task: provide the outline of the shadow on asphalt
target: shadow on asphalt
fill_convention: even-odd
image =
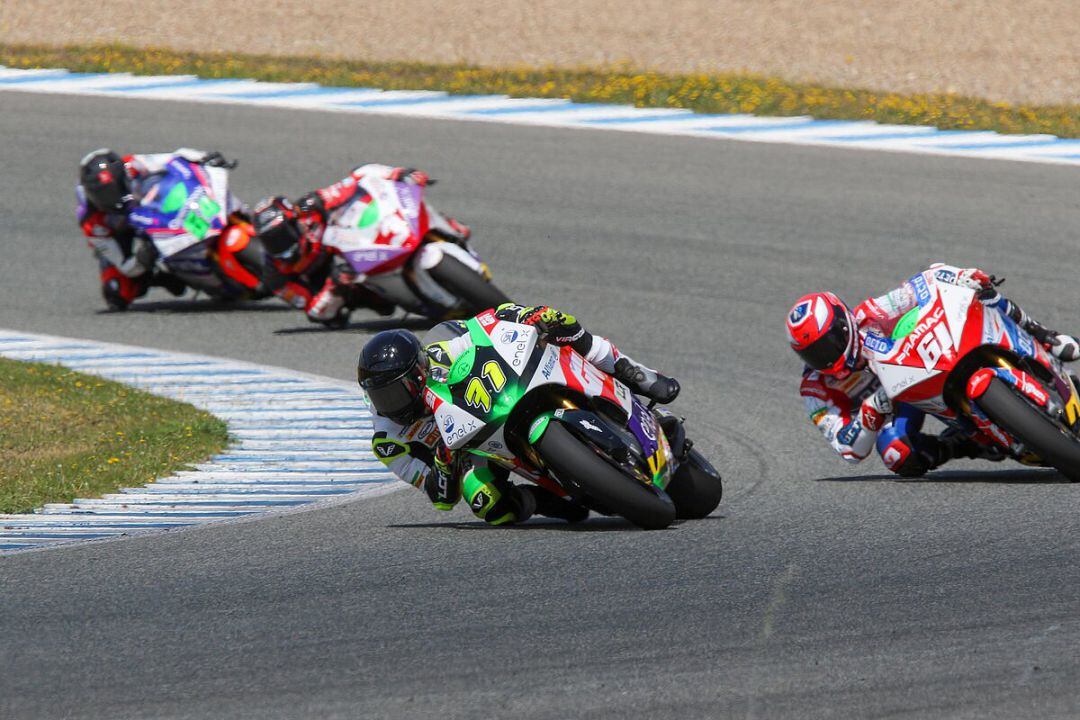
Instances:
[[[998,484],[1066,484],[1071,482],[1055,470],[1039,468],[1022,468],[1018,469],[975,472],[958,470],[933,472],[921,478],[904,478],[891,474],[819,478],[814,482],[829,482],[848,483],[871,482],[926,483],[975,483]]]
[[[350,323],[341,328],[330,328],[319,324],[275,330],[274,335],[283,335],[346,331],[373,332],[396,329],[417,330],[428,330],[435,325],[436,321],[427,318],[406,316],[399,318],[382,318]]]
[[[140,302],[136,302],[123,311],[115,311],[107,309],[97,310],[98,315],[120,315],[128,313],[200,314],[204,313],[231,312],[296,312],[292,307],[282,304],[255,301],[233,302],[211,299],[191,299]]]
[[[559,520],[535,519],[519,525],[491,526],[481,521],[467,522],[445,522],[392,524],[386,527],[397,529],[441,529],[474,531],[479,530],[501,530],[517,532],[542,531],[575,532],[645,532],[620,517],[591,517],[584,523],[569,524]],[[705,521],[718,521],[726,518],[722,515],[713,515],[700,520],[678,521],[666,530],[670,531],[676,529],[685,522],[694,523]]]

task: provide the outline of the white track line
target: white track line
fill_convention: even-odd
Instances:
[[[375,88],[328,88],[311,83],[267,83],[246,79],[201,79],[191,76],[133,76],[129,74],[71,73],[61,69],[23,70],[0,67],[0,90],[169,100],[193,103],[223,103],[347,113],[389,115],[569,128],[577,128],[776,143],[1076,165],[1080,164],[1080,140],[1043,135],[1004,135],[981,131],[940,131],[932,127],[884,125],[868,121],[815,120],[809,117],[761,117],[743,114],[703,115],[680,109],[635,108],[630,106],[577,103],[559,99],[515,98],[499,95],[452,95],[435,91],[385,91]]]
[[[126,488],[99,498],[76,499],[71,503],[50,503],[31,514],[0,515],[0,554],[59,544],[160,531],[294,508],[305,504],[384,492],[401,486],[370,451],[371,416],[363,396],[353,383],[243,362],[99,342],[0,330],[0,356],[18,360],[46,362],[139,387],[155,394],[188,402],[227,421],[234,442],[230,447],[207,462],[138,488]]]

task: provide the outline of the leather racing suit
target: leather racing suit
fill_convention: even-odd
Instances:
[[[186,287],[179,279],[167,274],[154,272],[154,264],[158,256],[155,246],[129,220],[129,214],[164,173],[167,165],[175,158],[179,157],[193,163],[202,163],[221,159],[221,154],[188,148],[180,148],[173,152],[125,155],[123,159],[131,190],[132,199],[122,211],[101,210],[90,203],[81,184],[76,185],[77,209],[77,220],[100,264],[100,278],[106,300],[113,307],[123,307],[145,294],[151,286],[162,286],[175,295],[182,295]],[[233,197],[228,213],[242,211],[242,204]],[[222,262],[227,273],[228,263]]]
[[[983,304],[1001,311],[1030,333],[1058,357],[1066,361],[1078,359],[1076,339],[1050,330],[1031,319],[1021,308],[998,292],[991,277],[977,269],[964,269],[937,263],[905,282],[899,287],[881,296],[868,299],[853,309],[859,328],[859,348],[863,354],[859,369],[842,378],[830,376],[808,368],[804,370],[800,391],[811,421],[821,431],[832,448],[847,461],[855,463],[865,459],[875,447],[886,466],[893,472],[905,477],[918,477],[952,459],[964,457],[1000,460],[1004,456],[994,447],[985,445],[947,428],[939,437],[922,433],[925,412],[902,403],[893,408],[866,360],[869,353],[862,341],[869,330],[887,337],[902,316],[918,305],[916,283],[944,282],[978,290]]]
[[[356,272],[334,249],[323,244],[323,236],[327,228],[337,223],[355,202],[368,200],[369,196],[359,182],[366,177],[375,177],[426,186],[431,179],[422,171],[378,164],[367,164],[356,168],[345,178],[327,187],[310,192],[297,200],[298,222],[303,237],[298,258],[290,263],[272,258],[267,281],[269,288],[291,305],[304,310],[312,322],[331,323],[340,322],[344,313],[357,307],[370,307],[382,314],[390,315],[395,307],[360,284],[356,284]],[[429,208],[430,231],[454,242],[466,242],[471,234],[468,227]],[[424,245],[418,250],[414,267],[418,275],[424,276],[425,254],[434,252]],[[441,291],[428,277],[429,283]],[[441,313],[431,313],[438,318]]]
[[[528,477],[544,486],[510,483],[507,469],[466,453],[452,453],[444,445],[429,407],[426,416],[404,427],[382,416],[374,416],[373,452],[399,479],[425,491],[436,509],[450,511],[464,495],[472,513],[489,524],[498,525],[522,522],[534,514],[560,518],[573,522],[584,520],[589,510],[566,500],[557,485],[543,477]],[[599,369],[627,381],[635,392],[652,392],[654,397],[673,383],[676,394],[678,385],[620,353],[609,340],[585,331],[574,317],[545,306],[527,307],[506,303],[493,311],[497,319],[536,326],[542,338],[555,344],[571,346]],[[473,344],[462,321],[445,321],[422,338],[431,368],[447,368]]]

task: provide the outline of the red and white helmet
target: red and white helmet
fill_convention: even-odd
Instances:
[[[851,311],[837,296],[830,292],[807,294],[797,301],[788,314],[787,331],[791,347],[809,367],[828,375],[843,376],[856,369],[859,361],[859,336],[856,321]]]

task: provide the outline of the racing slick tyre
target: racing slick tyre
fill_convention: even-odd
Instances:
[[[495,308],[510,301],[509,297],[493,284],[458,260],[445,254],[441,261],[429,270],[431,277],[448,291],[464,301],[469,307],[469,311],[474,314],[490,308]]]
[[[608,462],[595,450],[581,441],[558,422],[550,422],[536,447],[540,456],[562,482],[580,488],[590,498],[636,525],[646,530],[667,528],[676,518],[675,505],[665,493],[625,475]]]
[[[984,392],[975,402],[996,425],[1013,435],[1029,448],[1073,482],[1080,481],[1080,439],[1066,432],[1019,395],[1001,379],[993,378]]]
[[[722,483],[720,475],[702,455],[692,448],[682,462],[665,490],[675,506],[678,519],[700,519],[709,515],[719,504],[722,498]]]

